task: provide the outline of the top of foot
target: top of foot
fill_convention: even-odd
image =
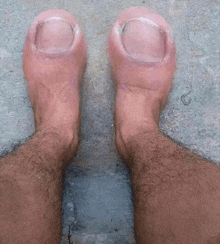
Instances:
[[[172,76],[173,78],[176,63],[175,54],[175,46],[171,35],[169,26],[164,18],[158,15],[147,8],[143,7],[131,7],[121,13],[115,21],[109,33],[108,44],[108,56],[110,60],[112,69],[112,73],[117,85],[129,87],[129,89],[136,88],[141,88],[161,91],[164,95],[163,102],[164,104],[171,86]]]
[[[35,118],[35,126],[37,131],[49,129],[54,129],[59,133],[64,134],[71,138],[75,137],[77,140],[79,128],[79,112],[80,96],[79,94],[80,82],[86,62],[86,46],[83,34],[76,20],[72,14],[66,11],[57,9],[53,9],[41,13],[36,17],[29,30],[27,35],[23,51],[23,67],[24,73],[28,86],[29,95],[33,106]]]

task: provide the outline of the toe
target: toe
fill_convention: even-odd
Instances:
[[[166,20],[161,16],[153,12],[145,7],[131,7],[122,12],[117,18],[111,28],[109,32],[108,45],[108,55],[111,61],[112,54],[117,56],[116,52],[118,52],[118,55],[127,56],[128,54],[135,53],[140,57],[146,55],[147,50],[151,58],[155,58],[155,62],[158,62],[159,60],[163,60],[163,62],[170,62],[171,58],[173,63],[175,59],[175,47],[170,28]],[[135,33],[136,44],[134,49],[134,43],[132,48],[128,48],[132,41]],[[129,30],[130,35],[127,35]],[[143,45],[145,49],[143,52]],[[121,59],[118,56],[117,59]],[[128,30],[126,33],[125,30]]]
[[[157,25],[145,18],[134,19],[127,22],[124,27],[122,31],[121,37],[124,48],[127,53],[134,58],[140,60],[145,60],[149,62],[157,62],[161,61],[164,57],[165,53],[165,36],[163,32],[159,29]]]
[[[46,20],[45,20],[43,24],[38,25],[35,44],[37,49],[44,52],[51,53],[55,53],[64,52],[70,48],[72,46],[74,38],[74,30],[71,24],[67,21],[58,17],[53,17]]]
[[[80,43],[85,42],[83,34],[78,24],[78,22],[73,15],[69,12],[59,9],[53,9],[41,13],[37,16],[30,27],[26,38],[24,47],[24,51],[28,50],[37,53],[41,52],[52,53],[57,53],[69,50],[70,52],[75,49],[76,50]]]

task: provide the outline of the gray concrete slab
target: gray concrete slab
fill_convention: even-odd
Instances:
[[[34,18],[41,12],[55,7],[70,11],[78,19],[87,39],[88,49],[88,64],[82,85],[82,121],[79,153],[67,169],[64,186],[63,205],[63,229],[62,244],[76,243],[101,244],[111,244],[135,243],[133,236],[133,222],[132,193],[128,173],[117,153],[114,141],[113,114],[114,108],[114,90],[111,81],[106,51],[106,43],[108,31],[111,25],[120,12],[131,6],[146,6],[164,16],[168,21],[172,29],[177,51],[177,67],[172,89],[170,93],[168,102],[162,113],[160,121],[160,128],[162,132],[176,142],[202,156],[220,164],[220,84],[220,27],[220,3],[216,0],[185,1],[167,0],[162,1],[138,0],[105,0],[101,1],[93,0],[79,0],[75,1],[65,0],[36,1],[30,0],[0,0],[0,148],[0,155],[3,156],[28,139],[34,132],[34,125],[33,114],[22,70],[22,50],[27,31]]]

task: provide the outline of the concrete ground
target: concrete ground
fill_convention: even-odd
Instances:
[[[188,149],[219,164],[220,160],[220,55],[220,4],[218,0],[202,0],[198,1],[190,0],[181,1],[171,0],[156,1],[146,0],[49,0],[0,0],[0,144],[0,156],[5,155],[24,142],[34,133],[34,126],[33,113],[29,99],[26,85],[23,77],[22,64],[22,48],[28,30],[34,18],[41,12],[55,7],[70,11],[79,21],[87,39],[88,49],[88,64],[82,85],[82,118],[80,144],[78,154],[66,170],[63,199],[63,229],[62,244],[78,243],[99,244],[128,244],[135,243],[133,236],[133,221],[132,192],[128,173],[117,153],[114,140],[113,114],[114,108],[114,89],[112,85],[106,51],[106,43],[108,31],[111,25],[120,12],[131,6],[146,6],[164,16],[170,24],[176,44],[177,54],[177,67],[172,89],[166,106],[161,115],[160,128],[163,133]]]

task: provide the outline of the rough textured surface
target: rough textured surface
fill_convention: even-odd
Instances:
[[[216,0],[207,0],[195,1],[190,0],[184,1],[167,0],[163,1],[113,0],[78,0],[74,1],[66,0],[35,1],[31,0],[0,0],[0,151],[0,155],[3,156],[28,139],[34,132],[34,125],[33,114],[22,70],[22,48],[29,27],[38,13],[55,7],[70,11],[78,20],[86,36],[88,45],[88,63],[82,88],[82,121],[79,153],[67,170],[65,179],[63,201],[63,231],[62,244],[78,243],[115,244],[135,243],[133,235],[132,195],[128,173],[117,154],[114,142],[113,113],[114,99],[114,89],[111,82],[106,52],[106,43],[108,31],[111,25],[120,12],[131,6],[146,6],[164,16],[168,21],[172,29],[177,51],[177,67],[172,90],[167,104],[161,116],[160,127],[162,132],[185,147],[220,164],[220,102],[219,98],[220,88],[220,27],[220,3]]]

